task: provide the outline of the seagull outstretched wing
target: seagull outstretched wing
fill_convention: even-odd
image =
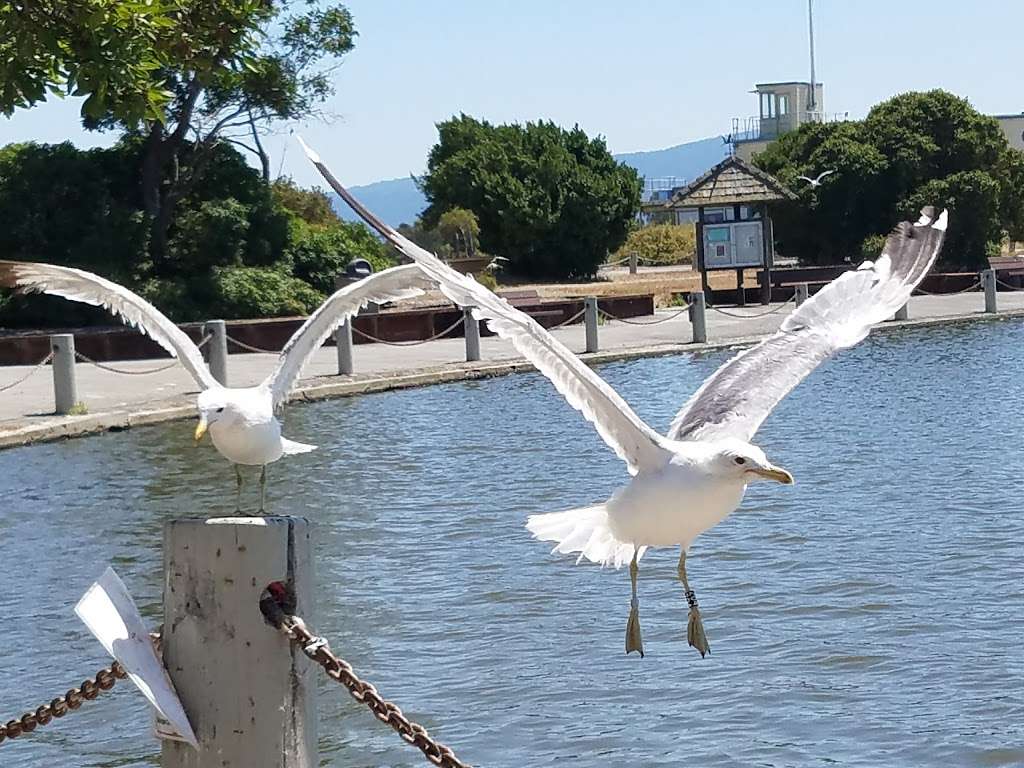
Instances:
[[[275,409],[283,403],[298,379],[304,366],[332,332],[369,302],[381,303],[409,298],[422,294],[423,289],[434,285],[416,264],[391,268],[369,276],[334,293],[318,308],[292,336],[282,350],[278,363],[261,386],[270,392]]]
[[[124,322],[149,336],[172,356],[177,358],[202,389],[221,387],[209,371],[198,348],[187,335],[160,311],[129,289],[84,270],[41,263],[8,261],[0,261],[0,287],[12,288],[25,292],[38,292],[62,297],[69,300],[102,307],[122,318]]]
[[[670,456],[663,438],[641,420],[622,398],[572,352],[529,316],[515,308],[473,279],[452,269],[428,252],[407,239],[367,210],[338,181],[315,153],[302,143],[307,155],[332,188],[371,226],[400,251],[415,262],[432,278],[438,282],[443,293],[456,304],[474,307],[474,316],[485,319],[495,333],[508,340],[550,380],[567,401],[590,421],[603,439],[627,465],[632,475],[643,469],[661,468]]]
[[[688,401],[674,419],[667,437],[676,440],[694,440],[736,437],[749,441],[775,406],[818,365],[840,349],[853,346],[865,338],[873,325],[891,317],[906,301],[933,264],[942,245],[947,225],[946,210],[935,219],[934,209],[928,207],[916,223],[901,222],[888,237],[880,257],[874,262],[866,261],[856,270],[842,274],[788,316],[777,333],[740,354],[719,368]]]

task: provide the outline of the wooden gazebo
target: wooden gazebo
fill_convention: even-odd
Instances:
[[[663,207],[671,211],[697,210],[696,236],[697,266],[701,273],[702,285],[706,298],[711,299],[707,273],[711,270],[735,269],[737,277],[737,296],[740,304],[745,303],[743,275],[745,268],[760,268],[762,272],[762,303],[769,304],[771,285],[770,272],[774,262],[773,233],[767,207],[770,202],[796,199],[795,195],[772,176],[752,166],[735,156],[730,156],[688,185],[676,191]]]

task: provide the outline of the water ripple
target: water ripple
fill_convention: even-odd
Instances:
[[[1021,564],[1024,412],[1005,404],[1024,373],[1024,325],[1006,322],[944,329],[913,329],[874,338],[825,365],[777,409],[758,435],[759,444],[798,478],[793,488],[753,487],[739,512],[695,543],[688,566],[702,603],[713,653],[703,661],[685,644],[686,605],[675,577],[676,552],[653,551],[640,569],[646,659],[622,654],[629,590],[626,573],[578,565],[530,539],[522,528],[526,515],[599,502],[627,478],[622,465],[541,377],[534,374],[289,407],[287,434],[322,448],[271,469],[271,506],[316,521],[318,624],[359,671],[476,765],[804,766],[817,764],[1010,766],[1024,764],[1024,591]],[[233,472],[206,449],[192,448],[188,424],[170,425],[0,453],[2,580],[19,588],[0,591],[0,638],[0,703],[9,714],[48,699],[103,662],[102,650],[74,622],[71,605],[108,562],[116,564],[152,622],[160,621],[161,525],[178,515],[231,512]],[[4,764],[27,767],[156,766],[158,753],[140,697],[125,691],[4,749]],[[695,387],[732,352],[607,364],[600,371],[648,421],[662,430]],[[419,766],[419,757],[326,683],[320,693],[322,766]]]

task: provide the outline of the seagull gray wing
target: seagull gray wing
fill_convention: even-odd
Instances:
[[[696,392],[674,418],[667,437],[674,440],[698,440],[734,437],[749,441],[776,405],[822,362],[841,349],[851,347],[865,338],[873,325],[891,317],[904,304],[935,261],[943,242],[948,216],[944,210],[936,220],[933,208],[925,208],[918,223],[900,223],[887,239],[881,256],[874,262],[868,261],[832,281],[787,317],[778,332],[724,364]]]
[[[670,456],[665,440],[646,424],[615,391],[572,352],[529,316],[515,308],[473,279],[454,270],[380,220],[351,195],[331,173],[316,154],[303,143],[306,154],[331,187],[371,226],[402,253],[414,261],[432,278],[438,282],[443,293],[457,305],[474,307],[473,317],[484,319],[496,334],[509,341],[550,380],[571,406],[580,411],[595,427],[601,437],[627,465],[632,475],[641,470],[662,468]]]
[[[0,261],[0,287],[12,288],[25,292],[40,292],[91,305],[102,307],[150,337],[173,357],[177,358],[202,389],[221,387],[209,371],[197,346],[179,327],[147,301],[125,287],[89,272],[68,267],[32,262]]]
[[[282,350],[277,365],[261,386],[271,393],[274,409],[284,403],[308,361],[323,344],[331,333],[370,302],[382,303],[415,297],[434,285],[417,265],[405,265],[384,270],[340,289],[329,297],[292,336]]]

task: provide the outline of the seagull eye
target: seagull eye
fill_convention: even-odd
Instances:
[[[223,406],[216,409],[216,413],[220,413],[224,411],[224,407]]]
[[[739,465],[743,465],[746,463],[746,459],[742,457],[735,457],[734,460],[735,464]]]

